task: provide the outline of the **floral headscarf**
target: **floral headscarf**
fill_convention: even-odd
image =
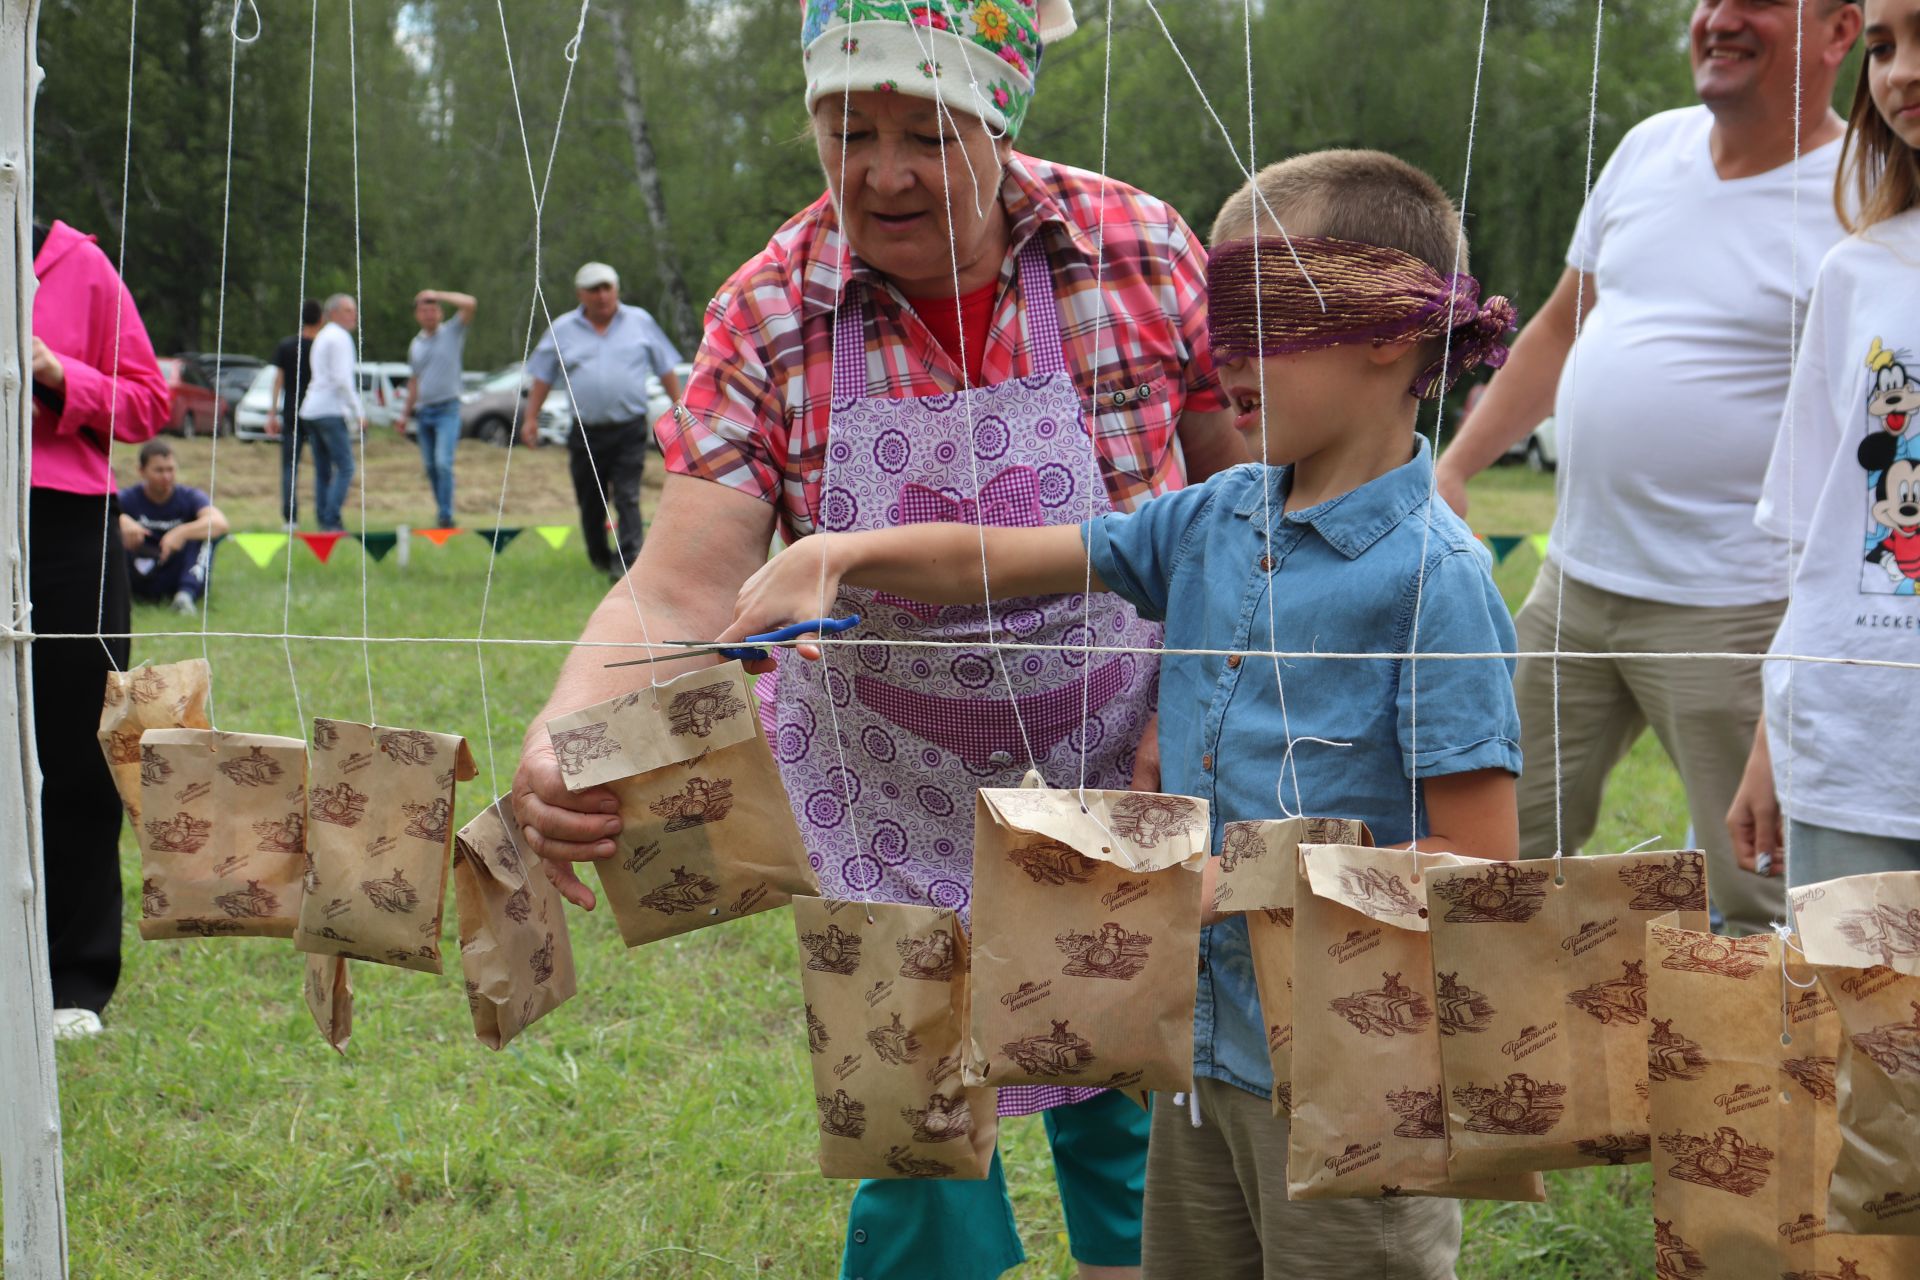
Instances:
[[[1076,27],[1069,0],[805,0],[803,39],[808,77],[807,102],[810,111],[820,99],[848,92],[882,91],[932,99],[982,120],[994,134],[1017,136],[1031,104],[1044,43],[1070,34]]]

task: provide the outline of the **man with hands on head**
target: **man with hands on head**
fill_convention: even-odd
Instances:
[[[438,526],[445,529],[453,525],[454,460],[461,430],[460,404],[463,345],[477,302],[471,294],[427,289],[419,292],[414,299],[414,314],[421,327],[409,346],[408,361],[411,369],[405,405],[393,426],[404,437],[409,421],[414,422],[427,478],[435,498]],[[444,316],[443,305],[456,309],[451,319]]]

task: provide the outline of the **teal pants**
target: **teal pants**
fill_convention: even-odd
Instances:
[[[851,1205],[841,1280],[991,1280],[1026,1261],[997,1151],[987,1177],[978,1181],[914,1180],[867,1180],[860,1183]],[[1054,1160],[1072,1256],[1081,1263],[1100,1266],[1139,1266],[1149,1115],[1140,1106],[1117,1093],[1106,1093],[1086,1102],[1042,1113]]]

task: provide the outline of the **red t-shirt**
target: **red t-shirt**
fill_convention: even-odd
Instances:
[[[956,298],[953,294],[927,298],[915,297],[909,299],[913,309],[941,347],[964,371],[969,385],[980,386],[982,367],[998,280]],[[962,361],[961,333],[965,336],[965,357]]]

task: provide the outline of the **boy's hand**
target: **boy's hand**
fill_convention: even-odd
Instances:
[[[766,563],[744,583],[736,599],[733,621],[715,640],[715,644],[733,644],[749,636],[767,633],[804,619],[829,615],[838,593],[843,565],[839,571],[829,565],[837,539],[831,534],[814,534],[800,540]],[[807,660],[819,660],[821,651],[817,645],[801,644],[796,649]],[[747,664],[747,669],[757,673],[773,670],[772,659],[764,662]]]

